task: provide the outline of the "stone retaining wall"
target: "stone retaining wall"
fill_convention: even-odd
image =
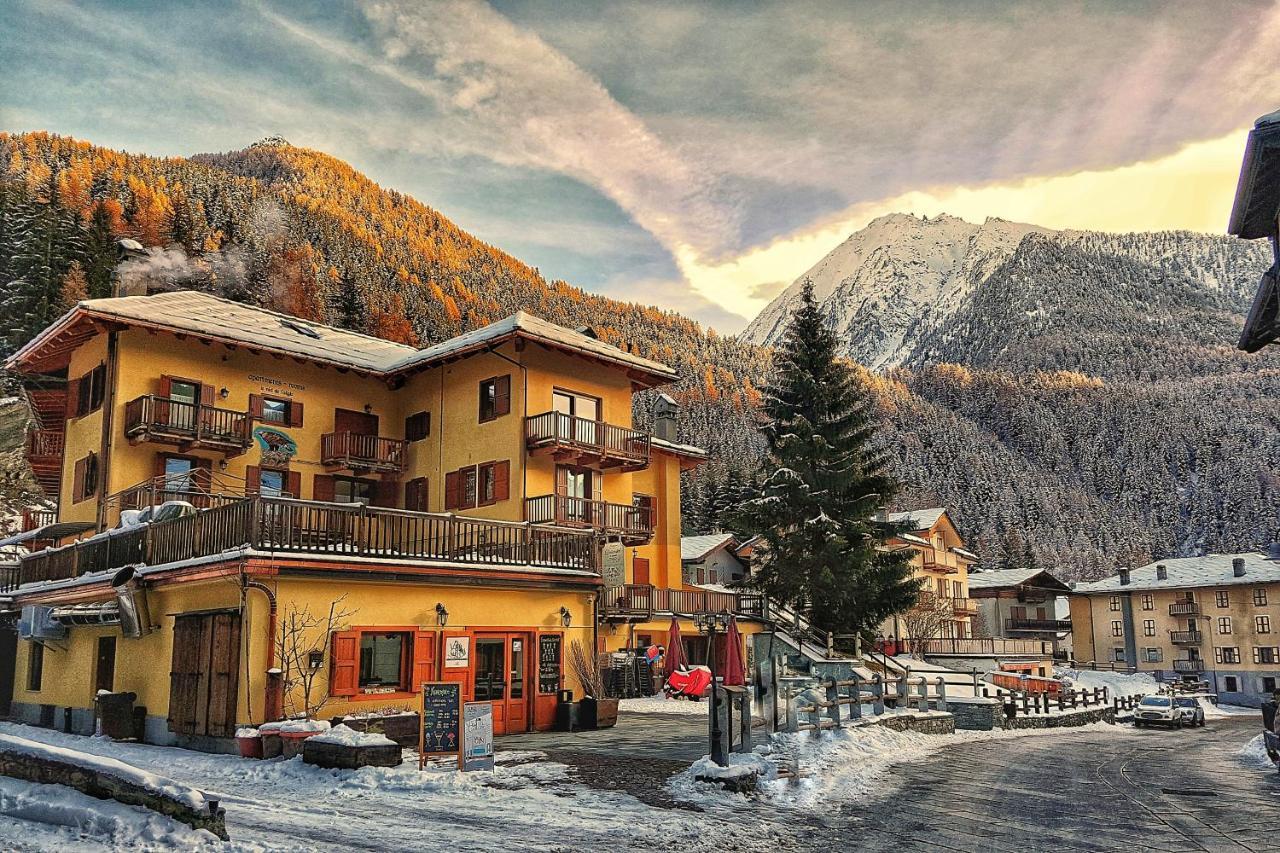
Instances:
[[[876,717],[863,717],[862,720],[870,720],[870,724],[881,725],[896,731],[912,731],[934,735],[952,734],[956,731],[957,725],[955,717],[950,712],[933,712],[926,716],[914,715],[887,715]]]
[[[99,799],[111,799],[125,804],[142,806],[170,817],[194,828],[208,830],[224,840],[229,840],[225,824],[225,811],[212,802],[209,811],[195,809],[188,805],[106,772],[85,767],[72,763],[0,748],[0,775],[37,783],[64,785]]]
[[[948,701],[948,710],[954,715],[956,728],[962,729],[987,731],[995,729],[1018,730],[1081,726],[1099,722],[1116,723],[1115,710],[1107,705],[1049,715],[1020,715],[1013,719],[1007,719],[1003,705],[999,700],[987,698],[964,698]]]

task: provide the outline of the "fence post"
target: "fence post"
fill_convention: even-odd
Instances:
[[[937,688],[937,710],[942,711],[947,711],[946,686],[946,682],[944,676],[939,675],[936,680]]]
[[[923,713],[928,713],[927,679],[924,675],[919,677],[917,710]]]
[[[976,697],[979,695],[980,683],[979,673],[976,667],[971,669],[974,696]]]
[[[898,689],[898,700],[895,704],[895,707],[907,707],[909,696],[909,685],[910,669],[908,668],[899,676]]]
[[[1023,691],[1020,696],[1023,714],[1026,715],[1030,712],[1028,695]]]
[[[884,695],[885,691],[885,684],[882,674],[878,672],[874,674],[872,682],[873,714],[879,716],[885,713]]]
[[[841,722],[839,698],[840,698],[836,681],[833,677],[828,679],[826,686],[827,715],[833,723],[833,728],[838,729],[842,727]]]
[[[785,731],[792,733],[796,733],[799,729],[798,713],[795,704],[791,686],[787,685],[784,693],[785,713]]]
[[[852,694],[854,701],[851,706],[850,715],[852,719],[860,719],[862,715],[861,702],[862,704],[860,677],[855,671],[851,676],[852,684]]]

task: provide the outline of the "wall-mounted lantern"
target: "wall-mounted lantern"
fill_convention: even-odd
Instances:
[[[308,657],[308,665],[311,671],[319,670],[323,666],[324,656],[324,652],[319,650],[309,652]]]
[[[567,607],[561,605],[559,613],[562,627],[567,628],[571,627],[571,620],[572,618],[571,613]]]
[[[448,612],[443,603],[437,603],[435,606],[435,611],[438,625],[442,627],[447,626],[448,616]]]

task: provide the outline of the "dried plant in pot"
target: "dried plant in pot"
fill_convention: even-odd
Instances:
[[[576,640],[570,645],[569,665],[572,672],[584,691],[584,697],[579,704],[578,717],[578,726],[583,729],[607,728],[613,726],[617,720],[619,699],[606,697],[598,661],[581,641]]]

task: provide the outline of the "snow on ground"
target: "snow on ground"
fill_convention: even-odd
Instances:
[[[1239,757],[1242,763],[1250,767],[1269,770],[1275,767],[1265,750],[1264,736],[1260,733],[1247,742],[1239,751]]]
[[[660,713],[693,715],[708,717],[709,700],[695,701],[679,699],[668,699],[662,693],[654,696],[619,700],[619,714],[637,714]]]
[[[1216,704],[1206,697],[1200,696],[1196,699],[1204,710],[1206,719],[1220,719],[1235,716],[1253,716],[1258,718],[1261,724],[1261,713],[1259,709],[1220,703]]]
[[[1148,673],[1128,673],[1072,669],[1061,667],[1055,667],[1055,677],[1069,680],[1074,688],[1107,688],[1112,698],[1141,694],[1155,693],[1159,691],[1161,685]]]

